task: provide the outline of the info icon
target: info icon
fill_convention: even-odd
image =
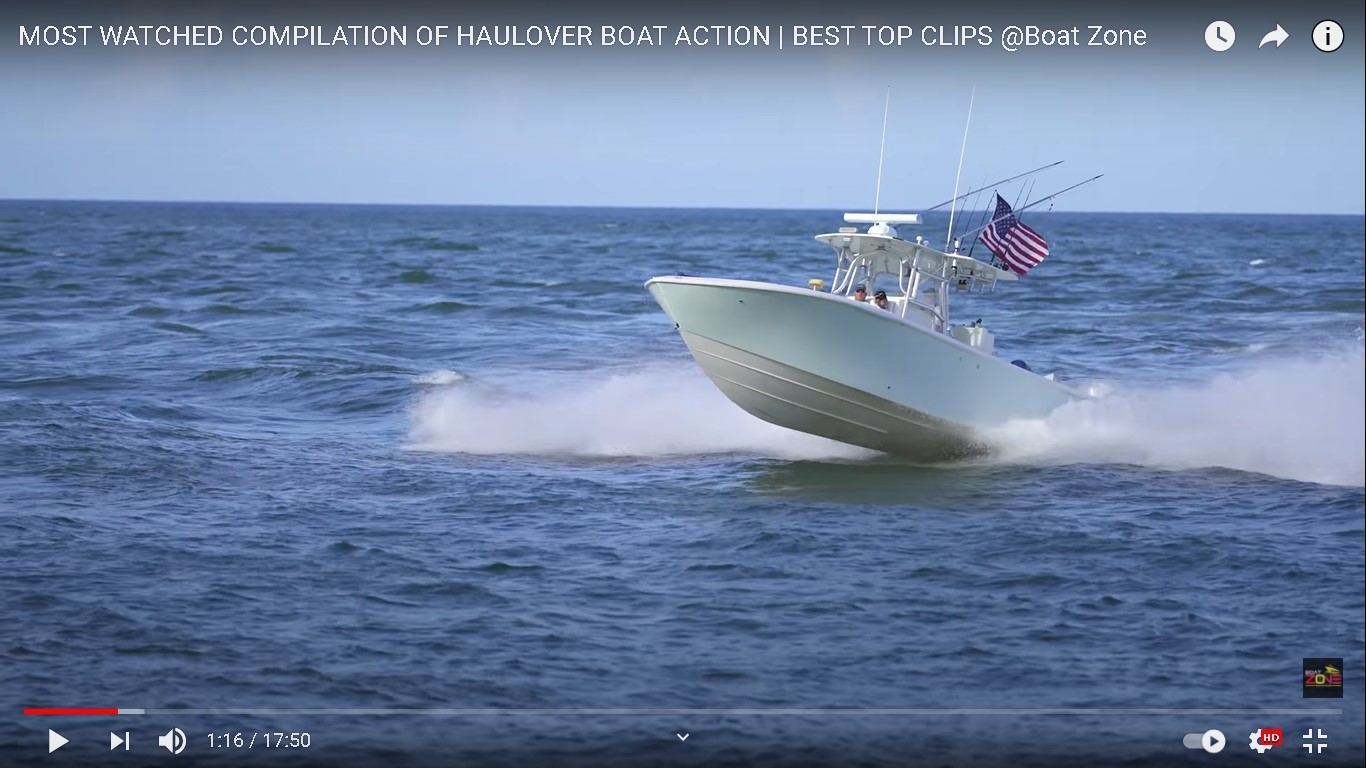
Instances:
[[[1303,658],[1303,698],[1343,698],[1343,658]]]

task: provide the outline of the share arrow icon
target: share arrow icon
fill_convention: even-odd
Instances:
[[[1275,30],[1267,33],[1261,40],[1258,47],[1263,47],[1270,42],[1274,42],[1276,47],[1279,48],[1283,42],[1287,39],[1289,35],[1281,25],[1277,24]]]

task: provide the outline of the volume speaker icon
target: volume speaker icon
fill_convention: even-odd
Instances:
[[[185,749],[186,743],[186,735],[180,728],[173,728],[163,735],[159,736],[157,741],[158,745],[165,748],[173,754],[180,754]]]

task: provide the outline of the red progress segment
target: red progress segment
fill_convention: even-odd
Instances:
[[[24,708],[24,715],[118,715],[120,711],[116,708]]]

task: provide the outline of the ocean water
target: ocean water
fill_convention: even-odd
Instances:
[[[1099,395],[1045,419],[1002,427],[990,458],[924,467],[770,426],[740,411],[712,388],[642,284],[653,275],[683,273],[804,283],[834,269],[827,248],[810,238],[839,225],[838,212],[302,206],[0,201],[0,684],[9,716],[0,719],[0,763],[20,765],[1068,765],[1157,766],[1251,760],[1249,730],[1284,728],[1283,763],[1360,765],[1363,753],[1366,498],[1363,493],[1363,217],[1042,214],[1030,220],[1051,242],[1054,255],[1020,283],[955,304],[955,320],[985,319],[1001,354]],[[1345,698],[1302,698],[1303,657],[1343,657]],[[311,747],[292,751],[211,747],[211,733],[310,732]],[[136,716],[21,716],[23,707],[103,707],[177,711]],[[1222,757],[1182,748],[1183,734],[1219,728],[1229,736]],[[173,758],[154,742],[173,726],[187,733],[188,749]],[[1328,751],[1307,756],[1299,736],[1312,726],[1328,733]],[[132,751],[109,751],[108,731],[131,732]],[[49,727],[72,742],[47,755]]]

